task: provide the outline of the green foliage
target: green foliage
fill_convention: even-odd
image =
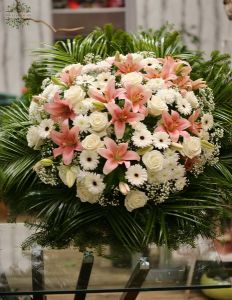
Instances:
[[[27,94],[29,99],[30,99],[32,95],[38,95],[41,91],[41,86],[42,82],[46,77],[45,71],[41,70],[42,66],[41,62],[37,61],[36,61],[34,62],[33,62],[28,71],[28,72],[23,78],[25,85],[26,88],[28,89]]]
[[[39,182],[31,169],[40,158],[36,151],[29,148],[25,138],[27,127],[31,125],[27,112],[30,101],[18,102],[11,107],[2,109],[2,121],[0,135],[0,179],[1,191],[5,200],[15,212],[24,212],[40,220],[34,227],[39,229],[24,245],[30,244],[35,240],[43,245],[49,245],[53,247],[64,247],[71,243],[78,246],[83,250],[87,246],[96,246],[100,243],[119,243],[131,251],[144,249],[151,241],[161,245],[166,243],[170,247],[174,247],[183,242],[192,243],[198,234],[208,237],[213,237],[215,224],[222,223],[231,213],[232,167],[232,149],[231,145],[232,121],[232,82],[229,56],[214,51],[209,60],[205,61],[201,53],[188,50],[182,42],[178,32],[168,30],[164,27],[157,31],[150,31],[132,35],[122,31],[113,29],[109,24],[102,29],[98,28],[86,37],[77,36],[72,40],[58,42],[54,45],[36,51],[41,60],[33,65],[25,79],[26,84],[31,94],[38,94],[43,78],[54,75],[67,65],[84,61],[87,54],[93,53],[103,58],[115,55],[117,51],[124,54],[130,52],[149,51],[159,58],[168,55],[188,60],[193,69],[193,79],[203,78],[214,91],[216,109],[214,113],[214,117],[219,126],[225,129],[219,163],[213,167],[207,167],[203,175],[197,178],[191,178],[191,184],[182,192],[171,196],[163,203],[155,205],[149,204],[143,208],[130,213],[123,206],[113,207],[102,207],[96,204],[80,203],[75,196],[75,188],[59,187],[50,187]],[[120,180],[120,168],[117,173],[113,173],[106,178],[108,185],[116,178]]]

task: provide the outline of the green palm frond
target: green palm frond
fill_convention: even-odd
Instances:
[[[28,116],[28,105],[19,101],[10,106],[2,109],[2,119],[0,137],[1,141],[0,146],[0,156],[1,174],[0,183],[1,189],[5,191],[5,194],[9,194],[8,198],[13,202],[13,196],[15,193],[19,193],[33,186],[36,180],[35,175],[32,168],[39,159],[39,153],[28,147],[26,139],[26,132],[31,123]]]
[[[34,53],[40,56],[42,60],[41,62],[41,66],[38,70],[43,72],[49,76],[53,75],[60,71],[61,69],[70,64],[81,63],[83,62],[86,55],[90,53],[97,55],[103,58],[107,56],[114,55],[118,51],[125,53],[129,52],[131,44],[131,39],[130,35],[125,32],[121,30],[116,30],[109,24],[105,25],[103,29],[97,28],[86,37],[76,36],[73,40],[61,41],[56,42],[54,46],[46,45],[46,48],[42,48],[35,51]]]

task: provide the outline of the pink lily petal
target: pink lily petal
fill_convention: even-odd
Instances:
[[[124,155],[124,159],[127,160],[135,160],[139,161],[140,159],[139,155],[135,152],[133,151],[126,151],[128,152]]]
[[[110,151],[114,152],[117,151],[118,147],[118,146],[115,141],[107,137],[104,139],[104,142],[106,146],[106,147],[110,149]]]
[[[124,161],[124,163],[127,169],[129,168],[131,164],[130,161]]]
[[[190,136],[190,134],[188,132],[184,131],[180,131],[180,135],[186,138],[189,138]]]
[[[107,160],[105,164],[103,169],[103,173],[106,175],[108,174],[118,167],[118,163],[112,160]]]
[[[128,147],[128,143],[121,143],[118,147],[118,155],[125,158],[126,153],[129,153],[127,151]]]
[[[100,148],[97,150],[98,154],[99,154],[103,157],[107,159],[112,159],[113,156],[111,151],[107,149],[103,148]]]
[[[114,130],[117,138],[120,139],[123,137],[125,131],[125,127],[126,127],[125,123],[118,121],[117,120],[114,124]]]
[[[172,132],[169,132],[170,137],[173,142],[177,142],[179,138],[180,134],[181,133],[177,130],[176,130]]]
[[[65,147],[63,151],[63,160],[65,165],[69,165],[71,162],[74,154],[74,150],[73,147]]]
[[[58,147],[58,148],[53,149],[53,153],[54,157],[55,158],[63,153],[63,148],[62,147]]]

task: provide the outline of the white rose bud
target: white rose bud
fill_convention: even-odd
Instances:
[[[142,160],[145,165],[146,166],[148,170],[158,172],[156,171],[161,171],[163,169],[164,159],[163,155],[159,151],[155,150],[148,152],[143,155]]]
[[[104,146],[104,144],[101,140],[99,136],[95,134],[91,134],[89,135],[82,141],[82,145],[85,150],[95,150]]]
[[[84,184],[80,182],[77,182],[77,192],[76,196],[83,202],[88,202],[92,204],[98,202],[99,198],[99,194],[94,194],[88,191],[88,190]]]
[[[43,143],[43,140],[40,135],[39,130],[37,126],[31,126],[28,131],[26,136],[28,144],[28,146],[34,149],[34,150],[38,150]]]
[[[154,116],[158,116],[162,114],[163,111],[168,111],[168,107],[164,101],[159,97],[156,96],[152,96],[151,100],[149,100],[147,104],[148,108],[148,112],[152,115]]]
[[[108,121],[108,115],[107,113],[97,112],[97,111],[90,114],[89,119],[89,121],[93,131],[100,132],[107,128],[109,122]]]
[[[143,79],[143,77],[141,73],[136,72],[133,72],[129,73],[125,75],[123,75],[121,80],[123,85],[125,86],[128,85],[138,85],[142,83]]]
[[[184,138],[183,145],[182,153],[186,156],[191,159],[199,155],[200,155],[201,151],[201,140],[197,137],[190,137],[188,138]]]
[[[127,195],[130,190],[130,189],[127,183],[123,182],[120,182],[119,184],[119,188],[120,192],[124,195]]]
[[[127,195],[125,199],[125,206],[127,209],[127,210],[131,212],[131,211],[140,207],[144,207],[148,200],[148,198],[145,193],[140,191],[135,190],[131,190]]]
[[[85,97],[85,93],[81,87],[79,86],[71,86],[69,89],[64,92],[64,97],[72,106],[75,112],[79,112],[78,111],[81,101],[83,101]]]

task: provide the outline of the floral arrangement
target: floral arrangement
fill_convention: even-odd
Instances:
[[[42,159],[33,167],[44,184],[57,185],[61,182],[70,188],[76,183],[76,196],[81,202],[97,203],[103,206],[112,205],[124,205],[129,212],[143,206],[148,202],[155,204],[165,201],[171,193],[180,192],[188,183],[188,173],[199,175],[207,164],[213,165],[217,162],[223,131],[215,125],[212,114],[214,107],[213,95],[211,90],[202,79],[191,81],[191,68],[188,62],[168,56],[164,58],[156,58],[150,53],[131,53],[127,55],[118,54],[114,57],[109,57],[96,63],[78,64],[69,65],[54,77],[43,82],[43,93],[33,97],[29,110],[30,120],[34,123],[29,128],[27,134],[28,145],[41,152]]]
[[[231,216],[232,156],[231,150],[232,132],[232,79],[229,56],[214,51],[209,60],[205,60],[201,53],[188,50],[177,32],[165,28],[133,35],[107,26],[103,29],[96,29],[86,37],[78,36],[72,40],[63,41],[37,51],[40,60],[34,62],[24,78],[27,91],[24,98],[1,110],[0,131],[0,195],[10,207],[13,217],[23,213],[28,215],[28,221],[37,231],[24,244],[29,245],[35,241],[43,246],[64,247],[71,244],[83,249],[90,246],[97,247],[101,244],[114,244],[132,251],[142,251],[152,243],[176,247],[182,243],[193,244],[197,236],[215,237],[218,226],[223,225],[226,219]]]

